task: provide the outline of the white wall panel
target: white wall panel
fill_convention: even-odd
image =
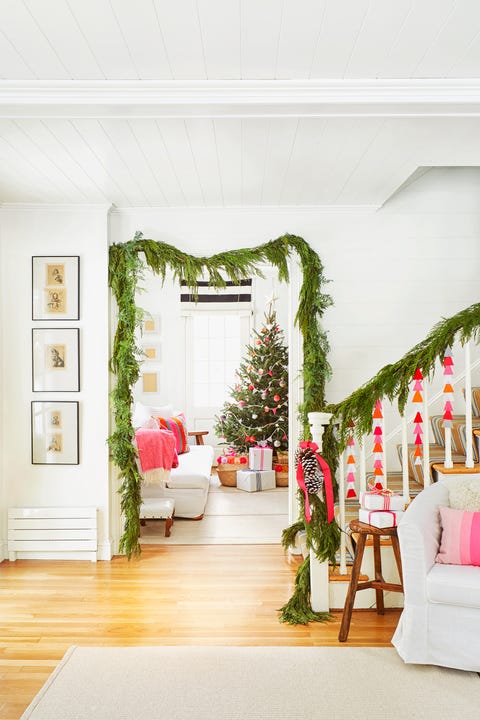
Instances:
[[[276,78],[307,78],[311,76],[311,69],[317,43],[324,19],[328,0],[285,0],[280,31],[279,46],[276,67]]]
[[[265,165],[264,182],[262,192],[262,205],[275,205],[280,204],[285,181],[288,171],[289,163],[295,142],[299,122],[298,119],[280,118],[270,124],[270,134],[268,150]]]
[[[203,204],[210,206],[223,206],[223,198],[219,171],[218,152],[215,135],[213,120],[194,119],[186,121],[186,128],[197,175],[200,181]]]
[[[414,0],[411,11],[402,25],[398,34],[382,64],[378,69],[378,76],[388,78],[421,77],[414,72],[416,68],[423,59],[425,52],[445,25],[456,4],[454,0]],[[434,77],[442,77],[437,72]]]
[[[173,76],[165,46],[164,37],[160,25],[155,5],[152,1],[115,0],[112,6],[123,36],[139,78],[144,79],[172,79]]]
[[[478,36],[480,32],[480,5],[477,0],[464,0],[453,7],[451,14],[447,17],[443,26],[437,34],[426,47],[422,58],[414,69],[414,77],[429,77],[436,76],[447,77],[456,64],[458,59]]]
[[[175,171],[180,179],[181,185],[187,206],[203,206],[205,202],[198,172],[190,141],[185,120],[178,121],[174,120],[162,120],[159,125],[166,147],[169,149]]]
[[[165,197],[157,181],[155,174],[152,169],[149,154],[145,153],[137,138],[135,130],[135,121],[102,119],[101,124],[102,128],[117,151],[125,169],[125,173],[119,172],[117,176],[121,181],[132,182],[138,187],[142,197],[144,197],[147,205],[166,205]]]
[[[148,205],[148,201],[130,169],[121,156],[121,147],[116,138],[110,137],[103,127],[102,122],[95,120],[76,120],[73,124],[101,164],[119,187],[124,195],[128,197],[131,204]]]
[[[266,119],[254,119],[247,121],[242,121],[242,205],[262,205],[265,179],[266,165],[270,150],[271,135],[270,120]]]
[[[229,119],[227,120],[214,120],[214,129],[218,150],[219,166],[220,176],[222,184],[222,193],[223,201],[226,206],[240,206],[242,203],[242,189],[243,185],[242,174],[242,124],[240,119]]]
[[[25,4],[34,20],[39,32],[43,34],[65,69],[70,79],[103,79],[104,75],[91,49],[87,40],[65,0],[44,0],[40,3],[36,0],[25,0]],[[50,77],[48,69],[40,63],[38,67],[38,77],[46,78]]]
[[[225,0],[214,2],[210,0],[199,0],[198,5],[199,19],[205,55],[206,74],[208,79],[241,79],[241,74],[240,20],[241,6],[241,0]]]
[[[59,143],[71,154],[72,162],[77,163],[81,169],[91,180],[92,186],[99,188],[104,193],[106,201],[128,205],[132,204],[131,199],[125,194],[114,176],[109,174],[108,158],[100,160],[90,143],[87,135],[83,135],[81,130],[73,121],[56,119],[48,121],[48,126]]]
[[[178,80],[195,78],[200,79],[206,79],[207,73],[202,36],[197,8],[196,0],[177,0],[173,3],[169,0],[154,0],[159,23],[162,32],[167,54],[174,79]]]
[[[337,0],[333,3],[328,3],[316,47],[310,75],[313,78],[343,78],[348,67],[350,55],[360,32],[368,9],[368,0],[357,0],[354,4],[347,0]]]
[[[351,49],[345,68],[344,75],[349,78],[356,78],[379,77],[379,71],[382,67],[384,58],[388,55],[390,50],[403,26],[409,16],[412,9],[412,0],[398,0],[393,3],[389,3],[384,0],[374,0],[369,3],[362,25]]]
[[[283,4],[275,0],[264,0],[260,2],[256,0],[243,0],[241,7],[241,46],[242,78],[276,78],[276,69],[278,54],[279,36],[282,20],[282,10]]]
[[[174,167],[170,153],[171,148],[165,143],[161,129],[161,121],[140,119],[129,121],[143,155],[148,159],[149,165],[164,198],[163,204],[181,206],[186,204],[186,199]]]
[[[114,6],[107,0],[98,0],[85,2],[85,0],[68,0],[69,7],[97,62],[102,71],[104,78],[113,80],[124,79],[139,79],[139,74],[116,16],[112,9]]]

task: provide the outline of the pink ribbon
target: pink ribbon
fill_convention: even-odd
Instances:
[[[368,484],[371,489],[364,494],[380,496],[383,497],[383,511],[390,511],[391,501],[391,497],[397,494],[390,489],[381,487],[382,488],[377,488],[370,483]]]
[[[254,450],[260,450],[260,468],[258,469],[263,470],[264,468],[264,458],[265,450],[269,450],[272,449],[267,447],[258,445],[251,448]]]
[[[331,472],[329,467],[325,460],[317,453],[318,447],[316,443],[308,441],[303,441],[299,443],[301,449],[309,448],[313,451],[316,457],[324,476],[324,485],[325,499],[327,510],[327,522],[330,523],[334,518],[334,498]],[[297,483],[305,495],[305,516],[308,523],[311,518],[310,506],[308,500],[308,492],[305,484],[302,465],[300,461],[297,466]]]

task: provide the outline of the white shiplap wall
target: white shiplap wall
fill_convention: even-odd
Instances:
[[[170,0],[28,0],[4,0],[0,5],[0,75],[7,80],[64,79],[115,80],[138,79],[211,79],[368,78],[478,77],[480,57],[480,8],[475,0],[296,0]]]

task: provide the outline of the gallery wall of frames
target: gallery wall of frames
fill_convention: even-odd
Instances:
[[[80,328],[65,324],[80,320],[80,256],[32,256],[32,377],[32,393],[42,393],[41,399],[31,401],[31,464],[79,465],[79,402],[68,399],[70,393],[80,392]]]

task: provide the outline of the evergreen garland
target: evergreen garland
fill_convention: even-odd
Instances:
[[[463,344],[472,338],[478,341],[480,330],[480,304],[474,304],[449,318],[443,319],[434,326],[425,339],[416,345],[395,363],[384,366],[373,378],[340,403],[329,408],[339,424],[339,450],[345,449],[350,423],[355,423],[355,434],[359,437],[372,431],[372,409],[378,399],[387,398],[392,402],[397,398],[400,415],[404,414],[412,379],[417,368],[421,368],[424,378],[434,375],[436,360],[442,361],[446,349],[458,340]]]
[[[116,427],[109,439],[113,460],[120,470],[122,502],[121,507],[126,520],[119,548],[130,558],[132,554],[139,554],[139,511],[141,503],[141,481],[136,464],[137,455],[133,445],[134,433],[131,422],[132,388],[139,376],[140,349],[136,347],[135,332],[144,315],[135,302],[135,289],[146,265],[164,281],[168,267],[180,283],[183,279],[192,292],[196,293],[198,281],[205,275],[212,287],[225,287],[226,280],[237,282],[252,276],[263,276],[257,265],[267,262],[277,268],[279,281],[288,281],[288,262],[293,250],[298,254],[303,274],[298,311],[295,319],[303,338],[303,365],[304,401],[300,411],[305,438],[309,436],[308,412],[325,410],[325,386],[331,372],[327,358],[328,342],[320,323],[324,310],[332,304],[332,299],[321,291],[325,282],[322,264],[319,257],[303,238],[288,234],[259,246],[220,253],[208,258],[189,255],[168,244],[144,238],[138,231],[130,242],[111,245],[109,263],[109,283],[118,305],[118,323],[110,366],[112,372],[116,374],[116,385],[111,395]],[[335,538],[331,524],[324,523],[319,510],[315,527],[315,548],[322,556],[331,557],[331,546]],[[336,438],[326,429],[323,455],[330,466],[334,477],[337,459]]]
[[[297,571],[294,593],[290,599],[280,610],[280,622],[284,622],[290,624],[307,624],[310,622],[324,622],[332,619],[332,615],[327,612],[316,612],[312,610],[310,602],[310,560],[308,554]]]

